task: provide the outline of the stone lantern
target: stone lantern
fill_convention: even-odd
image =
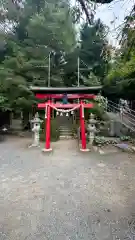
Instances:
[[[90,118],[88,122],[89,122],[88,125],[89,136],[88,136],[90,144],[92,145],[95,137],[95,134],[97,130],[96,131],[96,126],[95,125],[97,121],[95,119],[93,114],[91,112],[90,117]]]
[[[38,112],[35,114],[35,116],[33,120],[31,120],[32,128],[32,132],[34,133],[33,144],[29,147],[39,147],[40,145],[39,146],[40,138],[40,126],[43,121],[41,120],[40,120]]]

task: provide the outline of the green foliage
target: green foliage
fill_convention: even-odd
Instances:
[[[126,99],[132,100],[134,99],[135,91],[135,31],[134,26],[135,14],[134,7],[129,16],[127,16],[125,20],[125,24],[122,30],[122,37],[120,44],[121,44],[120,49],[118,52],[120,54],[116,55],[115,60],[112,64],[111,68],[107,76],[104,81],[104,91],[106,95],[111,95],[111,94],[118,97],[122,97]]]
[[[122,141],[130,141],[131,139],[131,137],[129,136],[121,136],[120,139]]]
[[[64,84],[67,86],[77,86],[78,68],[77,60],[79,56],[80,62],[79,71],[80,71],[79,75],[80,85],[85,86],[96,86],[101,84],[103,78],[108,71],[109,65],[110,55],[107,41],[105,36],[106,34],[106,28],[99,20],[97,21],[93,21],[93,24],[90,26],[86,23],[82,25],[80,32],[80,45],[76,47],[72,53],[68,54],[67,59],[67,63],[64,70],[65,70],[64,79]]]
[[[100,86],[101,85],[101,81],[100,81],[99,77],[98,77],[92,72],[91,71],[88,77],[88,82],[89,86]]]
[[[94,107],[90,109],[85,109],[85,119],[88,120],[90,116],[90,113],[93,113],[96,118],[96,119],[100,120],[104,120],[104,118],[105,112],[103,107],[99,106],[97,102],[92,103],[94,104]],[[88,100],[87,102],[89,102]]]
[[[70,6],[69,1],[55,0],[48,1],[42,0],[20,0],[16,1],[0,0],[1,6],[0,20],[3,27],[0,33],[1,40],[0,49],[0,109],[4,111],[7,110],[15,111],[24,110],[30,110],[32,105],[36,103],[33,95],[29,89],[29,85],[48,86],[48,56],[52,50],[58,53],[62,50],[65,54],[66,65],[58,64],[56,65],[56,59],[51,58],[51,82],[51,86],[77,86],[77,58],[80,57],[80,69],[85,68],[85,70],[80,70],[80,85],[91,86],[99,85],[108,70],[109,53],[107,48],[108,44],[106,40],[106,28],[99,20],[97,21],[92,20],[91,25],[85,24],[81,27],[80,33],[81,43],[79,48],[77,45],[77,41],[79,29],[77,33],[75,26],[75,22],[74,9]],[[78,9],[77,15],[79,16],[83,13]]]
[[[104,108],[100,107],[98,104],[94,104],[94,108],[90,111],[98,118],[96,119],[103,120],[104,118]]]
[[[92,79],[94,84],[100,83],[108,70],[109,54],[107,47],[108,45],[105,35],[106,35],[106,28],[99,19],[98,21],[94,22],[92,26],[90,26],[86,24],[83,25],[81,31],[81,44],[80,57],[82,61],[81,64],[81,68],[85,68],[85,71],[82,71],[84,76],[88,79],[86,84],[91,85]]]
[[[133,55],[130,60],[125,62],[118,62],[117,66],[115,65],[109,73],[104,82],[104,86],[105,92],[110,89],[110,93],[111,92],[117,96],[118,95],[124,98],[130,99],[134,99],[134,95],[135,93],[134,89],[135,85],[135,58]]]
[[[119,140],[115,140],[111,139],[108,140],[108,139],[102,136],[103,137],[96,136],[94,140],[94,144],[99,146],[100,147],[105,146],[111,144],[115,145],[116,144],[120,141]]]
[[[51,122],[51,141],[55,142],[55,141],[59,140],[60,134],[59,129],[59,125],[57,119],[55,118],[56,119],[52,119]],[[45,136],[46,128],[45,124],[46,126],[45,120],[42,124],[40,135],[40,140],[44,142],[45,142]]]
[[[11,31],[6,33],[3,31],[1,35],[4,43],[2,49],[0,49],[1,54],[0,77],[0,97],[1,95],[0,107],[2,110],[11,109],[9,110],[16,109],[30,108],[35,101],[33,96],[29,89],[29,85],[47,86],[48,76],[48,59],[49,53],[53,50],[57,52],[61,50],[66,53],[72,52],[76,43],[75,34],[75,30],[69,6],[67,1],[56,0],[51,2],[42,0],[33,0],[19,1],[15,3],[11,3],[6,0],[2,0],[3,9],[9,9],[1,13],[3,17],[1,20],[6,29],[9,30],[6,24],[10,19],[11,27]],[[55,67],[54,64],[53,59],[51,59],[51,86],[63,86],[63,67],[59,66]]]

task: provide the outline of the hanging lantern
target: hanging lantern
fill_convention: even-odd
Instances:
[[[56,113],[57,117],[59,114],[58,110]]]
[[[61,111],[60,116],[63,116],[63,113]]]
[[[74,113],[72,110],[71,112],[72,116]]]
[[[68,118],[69,115],[67,111],[66,115]]]

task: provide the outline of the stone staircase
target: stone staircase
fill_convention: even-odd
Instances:
[[[72,139],[73,138],[72,134],[73,136],[72,131],[69,125],[62,125],[59,127],[60,135],[60,139]]]
[[[109,100],[108,103],[107,108],[108,108],[106,113],[110,120],[112,120],[114,122],[120,123],[118,124],[121,125],[121,128],[128,131],[135,133],[135,111],[129,108],[127,109],[123,107],[123,111],[122,115],[120,112],[120,108],[119,104],[117,104]]]
[[[72,127],[72,123],[71,118],[69,115],[68,117],[64,115],[62,116],[57,116],[57,118],[59,125],[60,139],[71,139],[73,138]]]

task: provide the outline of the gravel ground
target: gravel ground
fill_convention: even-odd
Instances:
[[[0,240],[70,240],[89,240],[113,240],[118,239],[122,240],[135,239],[135,158],[130,158],[126,153],[120,153],[109,155],[101,155],[89,153],[80,153],[78,150],[74,141],[63,141],[53,144],[54,151],[49,154],[43,154],[40,149],[29,149],[26,147],[28,143],[28,139],[18,139],[14,138],[0,143]]]

